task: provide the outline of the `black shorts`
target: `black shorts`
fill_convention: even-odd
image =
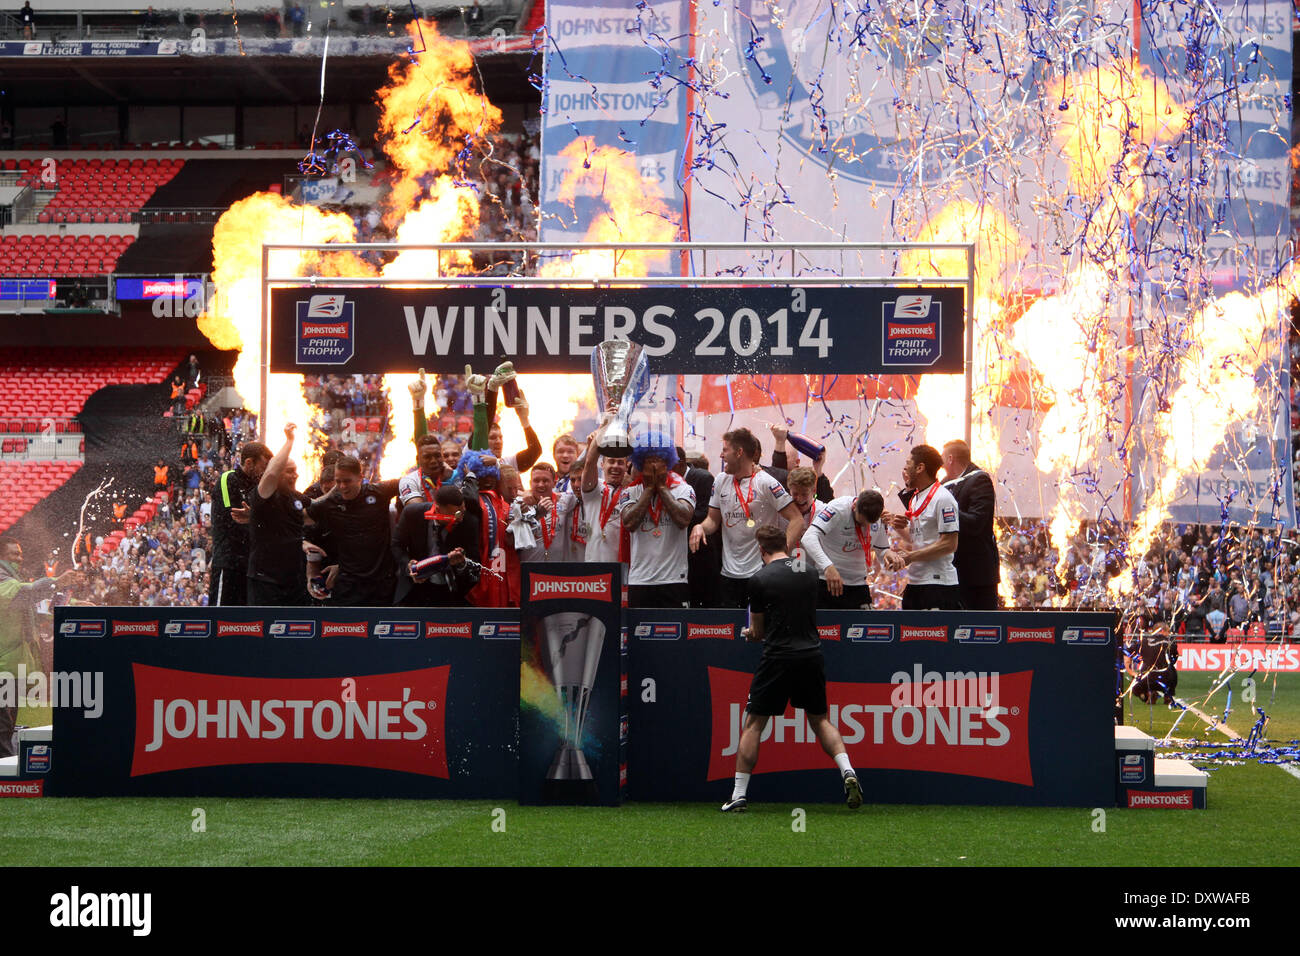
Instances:
[[[247,581],[248,606],[283,607],[303,607],[310,606],[310,598],[303,578],[297,578],[293,581],[279,582],[268,582],[249,577]]]
[[[226,606],[247,606],[247,577],[245,568],[212,568],[210,572],[209,607]]]
[[[831,595],[827,583],[824,579],[819,582],[817,606],[823,609],[854,610],[871,607],[873,602],[869,585],[852,586],[844,585],[840,597]]]
[[[690,586],[685,582],[654,585],[628,585],[628,606],[632,608],[671,609],[678,609],[690,607]]]
[[[719,577],[719,585],[716,600],[707,606],[723,608],[746,608],[748,604],[748,578],[742,579],[731,578],[724,575]]]
[[[959,585],[918,585],[909,583],[904,590],[901,605],[902,610],[963,610],[961,589]]]
[[[748,712],[757,716],[779,716],[785,713],[787,702],[809,715],[824,714],[828,711],[823,655],[819,652],[804,657],[781,659],[762,658],[751,684],[747,708]]]

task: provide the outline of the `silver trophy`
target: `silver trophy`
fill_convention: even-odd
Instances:
[[[589,799],[596,797],[595,779],[582,751],[582,740],[588,708],[605,636],[605,624],[593,615],[577,612],[560,612],[543,617],[539,622],[547,667],[561,705],[562,723],[559,728],[561,743],[547,774],[546,789],[550,798]]]
[[[624,340],[608,340],[597,345],[592,351],[591,364],[598,409],[602,413],[613,403],[617,403],[617,411],[614,419],[605,430],[599,446],[600,454],[607,457],[621,458],[629,456],[633,449],[629,432],[632,413],[638,401],[646,394],[651,384],[647,358],[641,345]]]

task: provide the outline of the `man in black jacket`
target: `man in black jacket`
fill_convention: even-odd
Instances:
[[[463,493],[459,487],[449,484],[438,487],[434,502],[416,501],[404,507],[393,535],[392,548],[397,570],[396,605],[411,607],[447,607],[468,606],[467,594],[479,580],[480,530],[478,517],[465,511]],[[412,565],[434,555],[446,555],[449,559],[447,566],[430,573],[421,573]]]
[[[249,537],[247,527],[250,517],[248,501],[272,457],[270,449],[262,442],[250,441],[240,446],[239,467],[223,473],[218,482],[212,504],[213,550],[210,565],[210,583],[209,606],[242,606],[247,603],[246,594],[249,551]]]
[[[998,609],[999,555],[994,531],[995,491],[993,481],[989,474],[971,463],[969,446],[963,440],[953,440],[943,446],[942,453],[945,475],[944,487],[957,501],[959,513],[958,547],[953,560],[958,576],[963,604],[967,610],[994,610]]]

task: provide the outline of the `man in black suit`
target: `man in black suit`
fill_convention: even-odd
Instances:
[[[994,533],[995,489],[991,475],[971,463],[969,446],[963,440],[953,440],[943,446],[942,453],[945,475],[944,488],[957,500],[959,513],[958,547],[954,557],[963,604],[967,610],[994,610],[998,609],[999,554]]]
[[[434,502],[417,501],[405,506],[393,534],[392,548],[398,571],[395,605],[411,607],[448,607],[467,606],[466,594],[479,582],[480,529],[478,516],[466,512],[462,490],[454,485],[442,485],[436,490]],[[436,555],[446,555],[449,559],[446,565],[432,572],[421,574],[414,566],[417,562]]]

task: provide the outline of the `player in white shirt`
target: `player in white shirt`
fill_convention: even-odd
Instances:
[[[904,514],[893,516],[892,526],[898,535],[898,550],[886,553],[882,561],[889,570],[908,569],[908,583],[903,593],[902,610],[958,610],[962,608],[958,578],[952,557],[957,548],[959,521],[956,499],[938,483],[937,476],[942,464],[941,454],[929,445],[918,445],[912,449],[902,471],[906,489],[899,495],[907,509]]]
[[[417,441],[417,468],[399,479],[399,510],[407,504],[423,501],[433,501],[444,474],[440,440],[436,436],[426,432]]]
[[[819,509],[801,540],[806,556],[818,570],[820,577],[818,604],[820,608],[853,610],[872,607],[872,596],[867,580],[873,550],[887,551],[890,546],[887,530],[880,519],[884,508],[883,496],[877,491],[865,490],[857,496],[838,497]]]
[[[708,517],[690,532],[690,549],[695,552],[705,543],[706,537],[722,529],[723,557],[718,607],[747,607],[747,580],[763,568],[763,562],[755,535],[756,527],[785,519],[788,551],[793,553],[803,535],[804,523],[798,507],[786,489],[771,475],[757,467],[762,448],[756,438],[746,427],[724,433],[721,457],[725,470],[715,478]]]
[[[549,462],[538,462],[530,471],[530,493],[512,508],[510,518],[512,522],[521,515],[529,524],[535,540],[534,546],[517,548],[521,562],[561,562],[570,560],[571,529],[569,524],[576,500],[572,495],[555,494],[555,469]]]
[[[605,425],[604,424],[589,436],[581,482],[582,515],[578,534],[585,542],[585,552],[580,558],[576,553],[573,559],[591,562],[619,562],[622,528],[618,502],[627,473],[627,459],[603,457],[599,454],[598,447]],[[604,472],[603,482],[598,477],[598,469]],[[606,423],[613,417],[607,414]]]
[[[637,445],[629,459],[635,478],[622,492],[618,506],[623,526],[628,528],[630,541],[629,607],[674,608],[690,607],[690,589],[687,580],[687,528],[693,516],[696,500],[693,488],[680,476],[671,470],[678,458],[675,445],[659,432],[637,438]]]

